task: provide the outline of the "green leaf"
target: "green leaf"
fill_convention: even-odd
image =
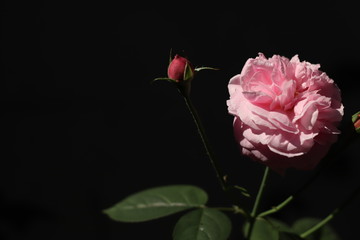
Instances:
[[[173,240],[226,240],[230,236],[231,230],[232,225],[230,220],[227,215],[218,210],[207,208],[202,208],[189,212],[180,218],[176,225],[174,229],[173,236]]]
[[[207,202],[208,198],[207,193],[203,190],[195,186],[189,185],[173,185],[169,186],[165,186],[148,189],[129,196],[113,206],[103,211],[112,219],[123,222],[141,222],[155,219],[169,215],[192,208],[201,207]]]
[[[156,78],[153,80],[152,81],[152,82],[159,81],[165,81],[172,82],[176,83],[177,81],[173,79],[169,78],[164,78],[166,77],[162,78]]]
[[[251,236],[251,240],[278,240],[279,237],[278,230],[271,225],[266,219],[260,218],[258,219],[257,219],[253,227]],[[247,222],[247,224],[245,224],[245,228],[244,230],[246,236],[248,231],[249,231],[250,226]]]
[[[329,224],[324,226],[317,231],[305,238],[307,240],[340,240],[339,236],[336,233],[330,226]],[[306,231],[321,221],[321,219],[313,218],[303,218],[298,220],[293,224],[292,228],[296,233],[300,234]]]
[[[284,231],[289,232],[291,231],[289,226],[286,224],[278,220],[272,218],[266,219],[262,218],[258,218],[255,223],[252,231],[251,240],[279,240],[280,235],[279,233]],[[245,228],[244,232],[247,233],[248,230],[249,232],[249,226],[248,222],[245,226]]]
[[[284,222],[274,218],[267,218],[267,220],[270,224],[274,228],[280,232],[293,232],[291,227],[287,224]]]

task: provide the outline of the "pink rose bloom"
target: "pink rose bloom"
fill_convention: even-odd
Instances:
[[[294,168],[302,170],[312,170],[326,154],[333,143],[337,140],[337,136],[340,132],[337,127],[343,117],[343,108],[340,91],[334,81],[328,77],[326,73],[319,70],[320,65],[299,60],[297,54],[290,60],[277,54],[268,59],[260,52],[258,57],[248,59],[241,73],[231,78],[228,87],[230,97],[227,103],[229,113],[234,116],[234,129],[235,137],[241,148],[243,153],[255,160],[263,163],[279,173],[283,173],[287,168]]]

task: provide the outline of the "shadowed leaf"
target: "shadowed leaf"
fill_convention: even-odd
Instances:
[[[340,240],[340,238],[330,226],[331,225],[325,225],[317,231],[305,238],[307,240]],[[294,223],[292,227],[293,231],[299,234],[300,234],[306,231],[321,221],[321,219],[311,218],[303,218],[298,220]]]
[[[165,186],[148,189],[129,196],[112,207],[105,210],[104,211],[111,219],[124,222],[141,222],[159,218],[192,208],[201,207],[207,202],[208,197],[205,191],[195,186],[189,185],[173,185],[169,186]]]
[[[180,218],[175,227],[173,234],[173,239],[176,240],[225,240],[229,237],[231,230],[231,222],[229,218],[225,214],[220,211],[214,209],[206,208],[194,210],[186,214]]]

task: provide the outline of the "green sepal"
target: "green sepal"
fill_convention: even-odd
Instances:
[[[243,187],[236,185],[234,186],[233,187],[233,188],[239,190],[243,196],[250,198],[251,196],[247,189]]]
[[[353,115],[352,116],[352,121],[354,124],[354,126],[356,122],[359,121],[360,121],[360,111],[358,112]],[[355,127],[356,132],[360,134],[360,127],[356,128]]]
[[[208,70],[221,70],[217,68],[207,67],[198,67],[194,69],[195,71]]]
[[[169,65],[173,59],[173,58],[172,54],[173,56],[172,48],[170,49],[169,58]]]
[[[352,122],[355,123],[360,117],[359,118],[360,111],[352,115]]]
[[[184,81],[188,81],[193,79],[194,75],[194,72],[190,65],[187,63],[186,63],[184,71],[184,78],[183,76]]]
[[[247,218],[249,217],[249,213],[245,210],[239,207],[240,206],[233,205],[234,213],[235,214],[240,214]]]

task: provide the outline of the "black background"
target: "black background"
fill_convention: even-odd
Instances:
[[[264,167],[241,156],[233,138],[231,117],[227,112],[226,101],[228,97],[227,84],[232,76],[239,73],[245,61],[261,52],[270,57],[275,53],[290,58],[297,53],[302,60],[321,64],[321,69],[334,79],[342,91],[346,119],[359,109],[358,92],[359,86],[359,19],[356,8],[343,2],[320,4],[288,1],[286,6],[272,1],[241,4],[209,3],[200,7],[185,3],[156,5],[131,2],[124,5],[118,2],[52,2],[29,3],[2,3],[2,80],[1,95],[2,144],[0,172],[0,239],[171,239],[171,231],[180,214],[148,222],[132,224],[114,222],[101,212],[132,193],[151,187],[173,184],[195,184],[208,192],[210,206],[229,206],[229,202],[222,192],[204,150],[194,124],[181,97],[173,85],[166,82],[149,83],[156,77],[165,77],[170,49],[184,54],[197,66],[219,67],[221,71],[201,71],[193,83],[191,96],[203,121],[213,148],[225,170],[234,182],[249,189],[251,194],[255,195]],[[352,192],[359,180],[359,157],[355,153],[358,142],[349,147],[347,152],[289,206],[275,216],[289,223],[300,217],[324,217]],[[290,170],[284,177],[272,172],[262,206],[264,210],[280,202],[302,185],[314,173]],[[354,219],[360,214],[359,197],[330,223],[343,239],[354,239],[359,224]],[[231,239],[239,239],[241,218],[231,216],[234,224]],[[252,201],[244,200],[244,207]]]

